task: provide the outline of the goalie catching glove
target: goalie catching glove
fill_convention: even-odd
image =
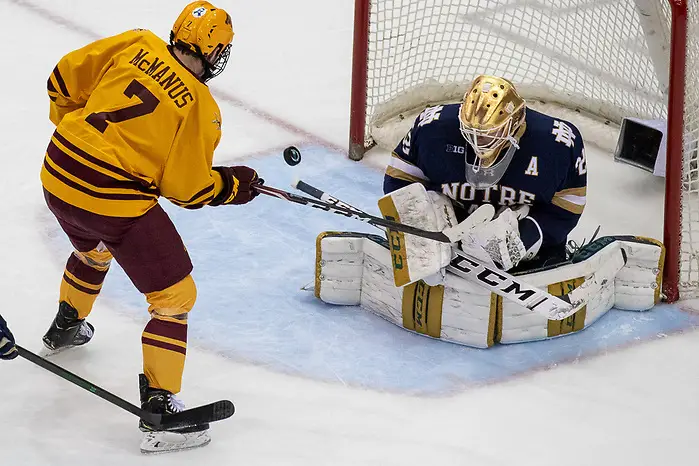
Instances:
[[[489,222],[475,226],[462,240],[462,250],[475,257],[498,266],[502,269],[507,271],[518,265],[522,260],[530,258],[527,249],[521,239],[519,232],[519,219],[525,217],[528,209],[525,205],[525,208],[519,209],[517,213],[509,208],[504,209],[496,218]]]
[[[220,166],[212,168],[221,177],[222,188],[219,193],[209,204],[211,206],[216,206],[234,204],[244,204],[249,202],[259,194],[254,188],[257,185],[262,185],[265,181],[260,178],[255,170],[246,166],[237,166],[227,167]],[[218,179],[216,181],[218,186]]]

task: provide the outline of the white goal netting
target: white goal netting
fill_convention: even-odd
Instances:
[[[570,113],[581,112],[599,121],[595,134],[598,144],[612,151],[616,143],[615,126],[626,116],[666,120],[671,40],[670,28],[671,12],[668,0],[370,0],[365,148],[377,143],[389,149],[394,147],[422,108],[439,102],[458,101],[474,77],[480,74],[500,75],[512,80],[527,100],[551,103],[570,109]],[[681,289],[699,295],[699,176],[696,158],[699,135],[699,0],[688,0],[689,15],[684,140],[684,185],[682,210]],[[558,115],[575,121],[570,115]]]

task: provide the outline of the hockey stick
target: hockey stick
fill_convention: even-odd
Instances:
[[[233,415],[235,410],[233,403],[227,400],[223,400],[186,410],[173,414],[157,414],[146,411],[104,389],[20,346],[16,345],[19,355],[25,359],[56,375],[133,414],[156,428],[168,429],[193,426],[225,419]]]
[[[571,301],[569,295],[565,295],[559,298],[530,285],[503,271],[485,264],[457,248],[452,248],[453,252],[457,255],[447,267],[448,271],[471,281],[507,299],[517,303],[552,320],[561,320],[573,314],[586,304],[586,300],[582,299]],[[330,204],[357,212],[362,211],[298,179],[291,185],[297,189]],[[373,225],[382,229],[379,225]]]
[[[442,231],[430,231],[395,222],[394,221],[374,216],[357,209],[350,208],[340,203],[336,204],[320,200],[297,195],[280,189],[271,187],[264,185],[255,185],[254,189],[260,193],[275,197],[302,205],[305,205],[359,220],[377,227],[382,227],[397,231],[422,237],[449,244],[460,241],[469,226],[459,225],[447,228]]]

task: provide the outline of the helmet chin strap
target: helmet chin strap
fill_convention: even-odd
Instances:
[[[473,166],[472,165],[472,170],[474,173],[478,173],[479,172],[482,165],[482,159],[476,155],[476,160]]]
[[[501,180],[508,168],[516,152],[519,148],[517,141],[508,138],[509,145],[504,154],[499,154],[496,161],[491,165],[484,167],[482,159],[477,155],[473,165],[466,160],[466,168],[465,175],[467,183],[476,189],[487,189],[495,185]]]

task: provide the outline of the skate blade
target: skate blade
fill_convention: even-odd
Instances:
[[[45,341],[42,340],[43,347],[37,352],[38,355],[45,358],[54,356],[67,350],[83,346],[90,342],[91,338],[83,343],[79,344],[75,344],[64,346],[54,349],[48,346]]]
[[[140,450],[142,454],[150,455],[189,450],[206,446],[210,443],[211,439],[208,431],[188,433],[179,433],[173,432],[159,431],[157,432],[149,432],[145,434],[140,446]]]
[[[42,341],[43,347],[36,353],[40,356],[45,358],[54,356],[65,351],[83,346],[85,344],[79,345],[70,345],[64,346],[54,349],[53,349],[46,345],[46,343]]]
[[[73,345],[69,346],[62,347],[55,349],[50,348],[44,344],[44,345],[36,354],[44,358],[48,358],[52,357],[69,349],[76,348]]]

